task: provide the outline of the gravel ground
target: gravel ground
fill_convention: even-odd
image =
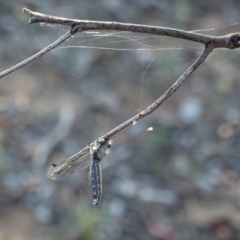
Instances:
[[[103,196],[97,208],[92,205],[87,169],[59,181],[53,181],[45,176],[50,163],[61,161],[74,154],[94,140],[148,106],[163,93],[200,54],[202,45],[163,37],[123,32],[90,32],[77,35],[57,49],[25,67],[1,79],[0,99],[0,240],[90,239],[159,239],[163,240],[218,239],[240,239],[240,187],[239,183],[240,163],[240,113],[239,50],[216,50],[181,89],[158,110],[126,131],[123,135],[131,137],[116,140],[102,165],[103,173]],[[61,1],[19,2],[11,0],[0,2],[0,26],[1,40],[0,49],[1,71],[27,58],[52,42],[68,30],[64,27],[29,25],[27,16],[20,11],[24,7],[48,14],[71,18],[127,22],[163,26],[188,30],[206,29],[200,32],[212,35],[221,35],[240,31],[239,1],[210,0],[207,4],[202,1],[139,0],[134,2],[124,1],[89,1],[85,0]],[[135,135],[151,126],[155,128],[153,132],[145,132]]]

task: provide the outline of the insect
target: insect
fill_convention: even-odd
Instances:
[[[52,179],[55,180],[85,168],[91,166],[89,174],[90,182],[92,191],[93,201],[93,205],[97,206],[101,196],[102,188],[102,179],[101,168],[99,164],[102,158],[106,156],[107,152],[107,149],[111,147],[110,140],[105,139],[101,139],[96,141],[92,144],[86,147],[82,150],[73,156],[64,161],[57,163],[52,164],[49,168],[47,172],[47,176]]]
[[[100,162],[106,155],[108,150],[111,146],[113,137],[109,139],[105,138],[98,139],[91,144],[80,151],[68,159],[61,162],[52,164],[48,169],[47,174],[48,177],[54,180],[64,177],[70,174],[90,166],[89,176],[93,199],[93,205],[97,206],[101,197],[102,189],[102,174],[101,169]],[[154,129],[151,127],[146,130],[151,131]]]

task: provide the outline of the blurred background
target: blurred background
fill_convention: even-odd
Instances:
[[[1,79],[0,86],[0,240],[8,240],[99,239],[159,239],[163,240],[200,239],[239,239],[240,235],[240,139],[240,93],[239,69],[240,55],[239,50],[216,50],[179,91],[156,111],[127,130],[123,135],[133,135],[114,142],[110,153],[102,163],[103,175],[103,195],[98,207],[93,207],[87,169],[59,181],[54,181],[46,177],[47,168],[52,163],[61,161],[74,154],[91,142],[148,106],[166,91],[203,50],[203,46],[190,42],[163,37],[123,32],[107,32],[103,31],[78,34],[52,52],[23,68]],[[169,27],[215,35],[222,35],[240,31],[240,1],[209,0],[207,4],[202,1],[166,0],[112,1],[108,0],[98,1],[76,0],[70,1],[0,1],[0,65],[2,71],[29,57],[57,39],[69,29],[65,27],[28,25],[28,16],[22,13],[23,7],[48,14],[72,18],[144,24]],[[153,132],[145,132],[135,135],[151,126],[155,128]]]

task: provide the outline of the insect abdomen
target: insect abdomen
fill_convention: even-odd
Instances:
[[[92,160],[90,175],[90,180],[92,192],[93,200],[93,205],[97,206],[101,196],[102,189],[101,168],[99,164],[99,161],[95,159]]]

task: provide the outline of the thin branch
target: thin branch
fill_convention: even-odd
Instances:
[[[213,50],[215,45],[211,44],[210,45],[206,45],[204,50],[202,53],[190,67],[186,70],[170,88],[158,99],[148,107],[144,110],[138,114],[121,124],[98,139],[108,139],[114,136],[118,133],[122,131],[130,126],[135,124],[135,122],[143,118],[152,113],[158,108],[170,97],[185,83],[188,78],[205,60],[208,56]],[[67,159],[71,162],[78,159],[83,153],[88,151],[89,150],[89,146],[87,146],[79,152]],[[94,145],[95,140],[94,142],[90,144],[90,148],[93,144]]]
[[[108,139],[115,135],[119,132],[133,124],[137,121],[153,112],[158,108],[170,97],[178,90],[191,74],[202,64],[209,54],[213,51],[214,47],[213,45],[206,45],[206,46],[203,52],[191,66],[186,70],[170,88],[158,99],[144,110],[135,116],[120,125],[101,137],[102,138]]]
[[[93,21],[61,18],[32,11],[23,7],[23,12],[30,16],[29,23],[33,23],[56,24],[61,25],[74,26],[74,31],[72,29],[61,37],[56,41],[34,55],[12,67],[0,73],[0,78],[1,78],[11,73],[44,55],[65,41],[77,32],[85,31],[90,30],[107,30],[126,31],[149,34],[159,35],[166,36],[188,40],[204,44],[208,44],[213,43],[215,48],[228,48],[232,49],[240,47],[240,34],[231,34],[223,36],[218,37],[207,35],[186,31],[170,28],[159,27],[143,25],[135,24],[130,24],[115,22],[107,22]]]
[[[216,48],[227,48],[232,49],[240,47],[240,34],[231,34],[218,37],[180,30],[176,29],[159,27],[143,25],[114,22],[107,22],[80,20],[56,17],[32,11],[25,8],[22,11],[30,16],[29,23],[36,23],[53,24],[70,26],[73,28],[52,44],[38,53],[13,67],[1,73],[0,74],[0,78],[33,61],[50,51],[69,38],[77,32],[92,30],[107,30],[126,31],[149,34],[166,36],[188,40],[204,44],[205,48],[202,54],[197,59],[179,78],[163,95],[143,111],[120,125],[104,135],[99,139],[103,138],[108,139],[135,123],[135,122],[152,113],[162,104],[178,90],[187,79],[204,61],[211,52]],[[69,160],[77,159],[94,144],[94,142],[79,152],[68,159]]]
[[[215,44],[215,48],[228,48],[232,49],[235,48],[240,47],[240,34],[231,34],[217,37],[215,36],[206,35],[189,31],[185,31],[171,28],[160,27],[144,25],[115,22],[94,21],[63,18],[58,17],[31,11],[30,9],[23,8],[23,12],[30,16],[29,23],[57,24],[58,25],[72,26],[74,24],[79,27],[80,31],[93,30],[106,30],[127,31],[139,33],[159,35],[163,36],[167,36],[177,38],[188,40],[204,44],[208,44],[213,43]]]
[[[54,42],[34,55],[12,67],[0,73],[0,78],[1,78],[9,74],[26,65],[29,63],[34,61],[52,50],[72,36],[73,34],[72,30],[70,31],[69,31]]]

